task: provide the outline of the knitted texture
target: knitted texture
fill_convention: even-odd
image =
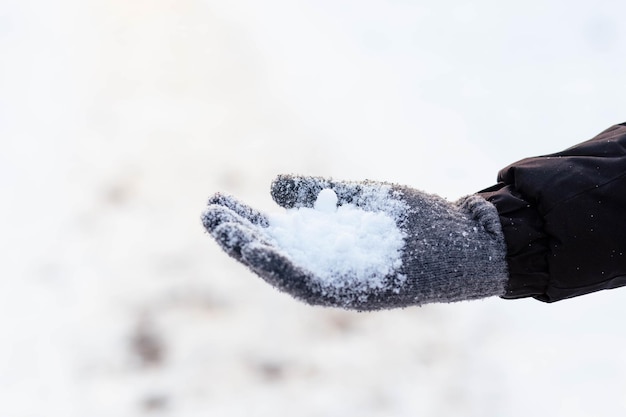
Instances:
[[[312,207],[321,189],[331,188],[337,195],[339,205],[351,204],[368,211],[383,211],[393,218],[406,237],[401,256],[401,266],[380,279],[386,284],[374,288],[352,285],[346,285],[330,290],[303,267],[294,263],[281,249],[272,244],[264,233],[269,221],[265,215],[237,201],[232,197],[218,194],[209,200],[209,205],[202,217],[204,226],[229,255],[241,262],[276,288],[310,304],[361,310],[377,310],[429,303],[444,303],[503,295],[507,281],[506,247],[497,212],[494,206],[479,196],[471,195],[453,203],[435,195],[431,195],[405,186],[371,181],[357,182],[344,182],[321,178],[284,175],[277,178],[272,184],[271,195],[280,206],[287,208]]]

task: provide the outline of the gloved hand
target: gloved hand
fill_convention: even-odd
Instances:
[[[338,205],[351,204],[366,211],[383,212],[393,219],[404,235],[404,245],[401,250],[401,262],[387,269],[387,273],[363,284],[358,276],[346,276],[330,284],[293,259],[267,235],[269,220],[267,216],[241,203],[229,196],[218,194],[210,198],[208,207],[202,216],[203,225],[225,252],[246,266],[276,288],[310,304],[361,310],[376,310],[439,302],[451,302],[503,295],[507,281],[506,248],[497,212],[493,205],[475,194],[465,197],[454,203],[404,186],[377,182],[341,182],[321,178],[284,175],[277,178],[272,184],[271,193],[274,200],[284,208],[313,207],[320,190],[328,188],[333,189],[338,198]]]

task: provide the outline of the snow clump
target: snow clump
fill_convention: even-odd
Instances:
[[[319,193],[313,208],[302,208],[292,209],[269,215],[269,226],[265,230],[271,242],[292,260],[295,264],[311,273],[313,278],[326,290],[345,288],[364,292],[371,289],[385,289],[390,283],[387,278],[401,267],[405,234],[397,225],[395,219],[382,210],[365,210],[352,204],[344,204],[337,207],[338,197],[332,189],[324,189]]]

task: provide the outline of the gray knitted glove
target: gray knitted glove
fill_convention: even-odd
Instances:
[[[217,194],[210,199],[208,207],[202,216],[203,225],[228,254],[245,265],[273,286],[311,304],[362,310],[375,310],[438,302],[451,302],[503,295],[508,278],[505,258],[506,248],[497,212],[494,206],[479,196],[472,195],[451,203],[442,198],[399,185],[375,182],[340,182],[314,177],[279,176],[272,184],[272,196],[279,205],[286,208],[312,207],[320,190],[328,188],[334,190],[338,198],[338,205],[351,204],[366,211],[381,211],[392,217],[405,237],[400,262],[383,276],[374,277],[377,281],[360,281],[360,277],[347,275],[329,283],[297,263],[267,235],[268,217],[228,196]]]

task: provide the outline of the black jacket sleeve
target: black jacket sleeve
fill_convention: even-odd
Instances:
[[[478,193],[495,205],[498,210],[507,246],[507,259],[510,277],[504,298],[518,298],[532,296],[541,301],[552,302],[600,290],[626,285],[626,123],[611,127],[594,138],[559,153],[521,160],[499,171],[498,184]]]

